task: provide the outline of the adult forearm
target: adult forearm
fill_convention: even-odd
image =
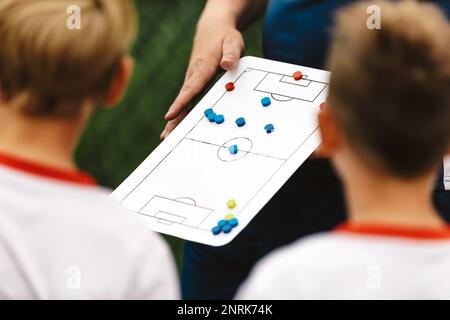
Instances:
[[[198,24],[200,27],[204,24],[209,24],[214,21],[234,26],[241,30],[257,18],[258,18],[265,8],[268,0],[208,0]]]
[[[231,70],[236,66],[244,49],[244,40],[239,30],[243,28],[262,13],[266,4],[266,0],[208,0],[198,23],[192,51],[188,69],[185,76],[185,80],[179,94],[171,106],[165,118],[169,121],[161,135],[163,139],[173,130],[189,111],[191,102],[205,87],[208,83],[216,74],[218,69]]]

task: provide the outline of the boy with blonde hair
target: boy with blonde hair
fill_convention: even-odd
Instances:
[[[96,186],[94,179],[78,170],[73,158],[73,153],[80,135],[96,106],[112,107],[118,103],[125,91],[132,72],[133,60],[127,54],[135,35],[136,25],[135,10],[131,0],[2,0],[0,6],[0,144],[0,299],[171,299],[179,297],[176,273],[170,252],[160,237],[150,232],[108,197],[108,191]],[[81,15],[81,29],[69,29],[66,25],[68,6],[78,5]]]
[[[331,77],[328,107],[319,117],[323,141],[322,152],[330,156],[344,183],[349,214],[348,221],[334,232],[309,237],[270,255],[257,265],[246,284],[240,289],[239,298],[254,299],[437,299],[450,299],[450,228],[433,208],[431,196],[436,174],[450,145],[450,26],[445,17],[434,5],[409,1],[393,2],[375,2],[381,8],[381,30],[369,30],[366,25],[368,3],[360,3],[339,11],[329,62]]]

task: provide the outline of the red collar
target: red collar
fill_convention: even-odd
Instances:
[[[54,179],[77,184],[88,186],[93,186],[97,185],[95,179],[89,175],[83,172],[76,170],[71,171],[69,170],[65,170],[43,165],[27,160],[23,159],[10,155],[5,154],[0,152],[0,165],[31,174],[47,178]]]
[[[335,232],[339,232],[369,235],[398,237],[420,239],[427,240],[450,239],[450,226],[445,226],[439,229],[406,227],[402,227],[383,225],[367,224],[363,225],[359,225],[348,223],[346,223],[339,226],[335,229]]]

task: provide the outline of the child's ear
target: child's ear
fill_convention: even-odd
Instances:
[[[318,120],[322,139],[322,143],[316,152],[317,156],[322,157],[332,157],[336,152],[339,148],[340,144],[340,131],[333,111],[329,108],[326,108],[318,114]]]
[[[126,91],[131,78],[134,66],[134,60],[131,56],[126,56],[121,60],[119,70],[112,81],[110,87],[103,104],[107,107],[113,107],[119,103],[122,99]]]

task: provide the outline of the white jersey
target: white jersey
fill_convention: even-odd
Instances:
[[[441,231],[396,229],[379,227],[354,227],[347,225],[334,232],[312,236],[277,251],[265,258],[255,267],[246,283],[241,287],[237,295],[237,299],[450,299],[450,228],[445,228]]]
[[[151,233],[130,214],[108,197],[109,192],[94,185],[88,176],[74,172],[65,172],[33,164],[0,154],[0,299],[179,299],[177,275],[172,257],[165,242],[155,234]]]

